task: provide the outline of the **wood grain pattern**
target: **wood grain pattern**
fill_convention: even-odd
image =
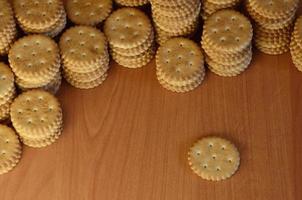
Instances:
[[[98,88],[86,91],[76,89],[64,84],[59,94],[64,110],[65,130],[60,140],[53,145],[43,149],[34,149],[25,147],[21,162],[14,171],[0,177],[0,200],[94,200],[98,199],[113,200],[219,200],[223,199],[232,200],[242,199],[247,200],[295,200],[302,199],[301,187],[302,183],[302,158],[301,154],[302,128],[302,74],[295,69],[288,54],[277,56],[268,56],[255,51],[252,65],[244,74],[233,78],[224,78],[208,73],[204,84],[192,92],[184,94],[174,94],[162,88],[156,80],[154,61],[142,69],[132,70],[123,68],[113,63],[109,78]],[[240,150],[242,159],[239,171],[230,179],[216,183],[205,181],[193,174],[188,167],[186,154],[193,142],[202,137],[213,134],[228,138],[234,142]]]

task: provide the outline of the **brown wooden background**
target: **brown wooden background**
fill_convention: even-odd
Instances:
[[[98,88],[86,91],[75,89],[64,83],[59,94],[64,110],[65,130],[60,140],[51,146],[43,149],[36,149],[25,147],[21,162],[13,171],[0,177],[0,200],[94,200],[98,199],[111,200],[237,200],[302,200],[302,144],[302,73],[297,71],[291,62],[290,55],[270,56],[255,51],[252,64],[248,70],[240,76],[232,78],[222,78],[208,72],[205,82],[198,89],[185,94],[175,94],[162,88],[156,80],[154,61],[142,69],[132,70],[123,68],[113,63],[109,78]],[[230,139],[239,147],[242,159],[240,169],[231,179],[216,183],[202,180],[191,172],[188,166],[186,154],[191,144],[203,136],[218,135]]]

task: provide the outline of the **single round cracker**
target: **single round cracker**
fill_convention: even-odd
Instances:
[[[66,3],[66,8],[69,19],[74,23],[80,25],[90,25],[94,26],[100,23],[106,19],[108,17],[112,10],[112,4],[113,4],[112,0],[67,0]]]
[[[74,66],[69,65],[73,70],[78,71],[88,71],[97,63],[104,59],[108,56],[107,45],[107,41],[105,36],[102,32],[95,28],[87,26],[76,26],[71,28],[64,32],[60,39],[59,45],[61,50],[62,60],[63,58],[63,64],[67,66],[69,62],[76,63]]]
[[[12,69],[16,76],[28,81],[41,84],[46,83],[60,70],[60,58],[59,49],[56,43],[50,38],[46,36],[42,35],[30,35],[22,38],[15,42],[9,52],[9,62]]]
[[[165,43],[165,44],[158,49],[156,56],[156,64],[157,68],[161,68],[161,72],[162,72],[166,80],[170,82],[176,81],[174,82],[186,81],[198,76],[198,74],[202,73],[204,69],[204,58],[200,48],[197,44],[192,41],[188,39],[182,38],[173,38]]]
[[[60,0],[14,0],[13,5],[15,13],[16,18],[21,27],[25,28],[26,29],[34,29],[39,32],[45,32],[49,31],[54,27],[52,26],[56,25],[59,20],[61,12],[64,11],[63,4],[64,3]]]
[[[224,180],[231,177],[238,170],[240,162],[240,156],[238,151],[236,147],[229,141],[225,139],[217,137],[205,137],[194,144],[190,149],[188,153],[188,158],[189,164],[194,173],[195,173],[202,178],[207,180],[216,181]]]
[[[253,32],[252,26],[249,20],[245,16],[238,12],[233,10],[222,10],[217,12],[211,16],[206,21],[204,25],[204,29],[202,37],[202,40],[207,42],[211,44],[216,51],[223,52],[236,52],[240,51],[244,49],[251,43]]]
[[[120,48],[134,48],[146,42],[152,30],[151,20],[141,11],[137,9],[133,8],[122,8],[117,10],[110,15],[105,22],[104,28],[104,32],[108,39],[109,43],[113,46]]]
[[[14,101],[11,106],[11,110],[10,114],[13,125],[18,133],[19,133],[20,137],[43,138],[53,135],[55,130],[62,125],[62,111],[61,106],[59,102],[56,97],[46,91],[35,89],[23,93],[17,97]]]
[[[3,174],[8,172],[14,168],[18,163],[19,162],[21,157],[22,149],[19,139],[14,130],[4,125],[0,125],[0,174]]]

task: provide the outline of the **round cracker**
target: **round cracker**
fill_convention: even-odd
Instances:
[[[156,57],[156,65],[161,71],[163,75],[168,82],[177,82],[186,81],[192,79],[202,73],[204,69],[204,58],[202,52],[200,48],[197,44],[190,40],[185,38],[173,38],[160,47],[157,52]]]
[[[44,84],[49,82],[60,69],[60,58],[59,49],[56,43],[50,38],[46,36],[42,35],[30,35],[22,38],[15,42],[9,52],[9,62],[12,69],[16,76],[23,79],[28,81],[34,83]]]
[[[112,10],[112,4],[113,4],[112,0],[67,0],[66,4],[66,8],[69,19],[74,23],[80,25],[91,25],[93,26],[98,24],[105,20],[108,17]]]
[[[188,158],[189,164],[194,173],[195,173],[202,178],[208,180],[214,181],[218,181],[226,179],[231,177],[238,170],[240,162],[240,156],[238,151],[236,147],[229,141],[225,139],[217,137],[205,137],[194,144],[190,149],[188,153]]]
[[[105,60],[108,56],[107,45],[107,41],[105,36],[102,32],[95,28],[87,26],[76,26],[71,28],[64,32],[60,39],[59,46],[60,44],[61,53],[64,65],[68,66],[76,71],[88,71],[98,63],[102,61],[100,60]],[[70,63],[77,63],[73,65],[67,65]]]
[[[26,29],[36,29],[34,30],[39,31],[46,32],[52,30],[59,20],[61,15],[60,15],[63,10],[64,12],[63,2],[60,0],[14,0],[13,3],[15,14],[17,20],[21,26],[22,27]]]
[[[233,10],[221,10],[212,15],[206,20],[202,37],[203,42],[208,42],[216,51],[223,52],[236,52],[240,51],[244,49],[251,43],[253,32],[252,26],[249,20],[245,16],[238,12]]]
[[[141,11],[137,9],[133,8],[121,8],[112,13],[107,19],[104,26],[104,32],[108,39],[109,43],[113,46],[120,48],[134,48],[146,42],[148,39],[152,30],[151,20]]]
[[[54,131],[62,125],[62,111],[61,106],[57,98],[51,94],[43,90],[34,89],[23,93],[16,98],[13,102],[11,106],[11,110],[10,114],[12,123],[16,130],[19,134],[22,139],[22,137],[39,138],[44,138],[55,134]]]

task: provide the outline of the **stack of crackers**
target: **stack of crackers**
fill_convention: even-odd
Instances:
[[[219,10],[228,8],[232,8],[237,7],[241,0],[226,0],[220,1],[222,0],[202,0],[202,10],[201,14],[204,20],[205,18],[205,21],[208,17]]]
[[[0,125],[0,175],[8,172],[14,168],[19,162],[21,157],[22,151],[22,147],[17,135],[14,130],[4,125]]]
[[[10,112],[12,124],[19,135],[23,143],[31,147],[36,147],[36,148],[48,146],[54,142],[58,139],[62,131],[63,127],[63,116],[61,106],[59,102],[56,97],[49,93],[43,90],[39,90],[35,89],[23,93],[16,98],[12,103]]]
[[[150,0],[115,0],[116,3],[121,6],[133,7],[138,6],[142,6],[150,2],[148,1]]]
[[[18,23],[25,33],[34,33],[45,34],[51,37],[55,37],[65,28],[66,22],[66,15],[63,4],[62,0],[13,0],[13,5],[15,13],[16,18]]]
[[[290,49],[291,55],[293,62],[297,68],[298,70],[302,72],[302,17],[300,16],[297,20],[295,24],[294,30],[291,37]]]
[[[255,34],[254,41],[257,48],[261,51],[267,54],[275,55],[284,53],[288,51],[290,42],[290,37],[295,16],[299,4],[299,0],[275,1],[253,0],[246,0],[246,7],[250,15],[255,22]]]
[[[114,12],[108,18],[105,23],[104,27],[104,31],[108,39],[112,56],[114,60],[122,66],[129,68],[138,68],[147,65],[151,61],[154,56],[155,52],[154,31],[151,22],[147,16],[141,11],[137,9],[133,8],[123,8]]]
[[[158,43],[162,45],[170,38],[175,37],[181,36],[188,37],[192,36],[196,31],[199,22],[201,6],[200,0],[177,0],[171,1],[155,0],[151,0],[152,10],[152,14],[157,34],[156,38]]]
[[[22,38],[16,41],[12,46],[9,52],[9,63],[16,77],[16,83],[21,90],[27,90],[35,88],[41,88],[49,91],[55,94],[59,89],[61,84],[60,57],[60,53],[58,45],[49,37],[42,35],[30,35]]]
[[[107,41],[104,34],[102,32],[95,28],[87,26],[76,26],[71,28],[64,32],[60,39],[60,46],[63,64],[63,72],[65,78],[68,83],[77,88],[83,89],[87,89],[96,87],[101,84],[105,80],[107,76],[107,72],[109,68],[109,57]]]
[[[156,56],[156,72],[159,83],[165,88],[171,91],[176,92],[187,92],[192,90],[199,86],[203,81],[205,76],[204,59],[202,52],[200,48],[197,44],[190,40],[185,38],[174,38],[169,40],[163,45],[158,49]]]
[[[252,57],[252,45],[251,43],[253,34],[253,30],[252,25],[249,20],[245,16],[240,13],[236,11],[227,9],[219,11],[210,16],[205,22],[202,37],[202,46],[206,54],[206,61],[208,66],[211,71],[221,76],[234,76],[238,75],[246,69],[249,65],[251,61]]]
[[[78,25],[88,25],[95,26],[99,24],[103,21],[108,17],[112,10],[112,0],[67,0],[66,3],[66,9],[68,18],[74,23]]]
[[[0,0],[0,18],[1,22],[0,31],[0,55],[5,55],[8,53],[10,46],[13,42],[15,39],[17,35],[16,25],[15,23],[13,11],[8,1],[6,0]]]
[[[6,65],[4,63],[0,63],[0,122],[5,120],[9,118],[10,106],[16,94],[16,92],[14,82],[14,75],[10,68]]]

